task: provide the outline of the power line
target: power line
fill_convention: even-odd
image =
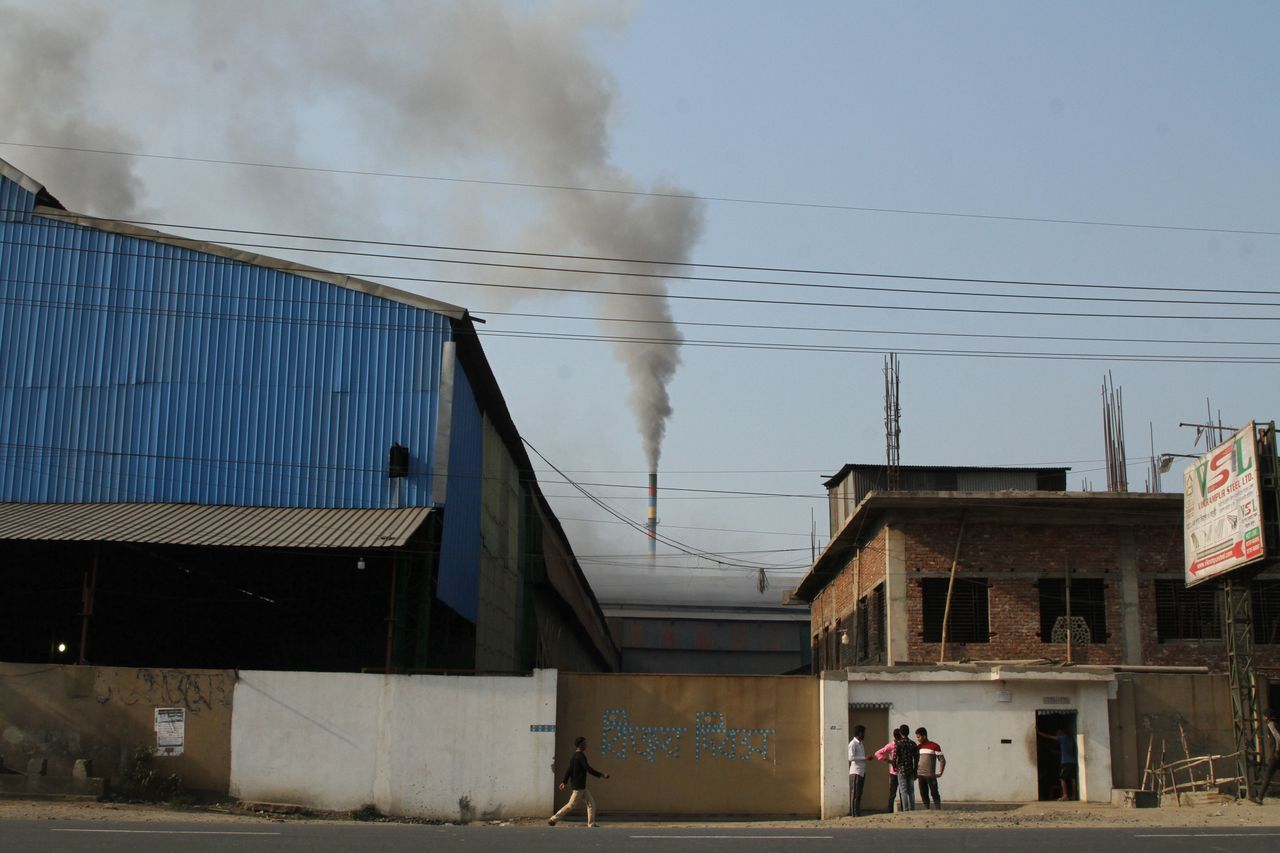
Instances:
[[[699,327],[851,334],[866,335],[941,337],[948,338],[977,338],[1007,340],[1028,340],[1149,344],[1171,344],[1189,346],[1280,346],[1280,340],[1255,341],[1235,340],[1113,337],[1101,336],[1032,335],[966,332],[936,332],[911,330],[781,325],[773,323],[760,324],[712,322],[680,320],[673,322],[680,327]],[[522,312],[486,311],[477,312],[487,316],[499,316],[609,323],[665,324],[669,321],[638,318],[621,318]]]
[[[901,280],[905,281],[1096,290],[1183,293],[1223,293],[1247,295],[1280,295],[1280,290],[1236,289],[1217,287],[1182,287],[1049,281],[1033,279],[1015,279],[762,266],[632,259],[614,257],[467,247],[451,245],[382,241],[137,220],[122,220],[70,214],[78,219],[145,226],[151,228],[166,228],[271,237],[318,242],[334,242],[465,253],[600,262],[632,266],[690,268],[798,275],[812,277],[838,278],[845,277]],[[220,245],[231,247],[328,254],[377,259],[492,267],[513,270],[736,284],[756,284],[858,290],[886,290],[892,292],[921,292],[932,295],[940,292],[776,280],[731,278],[628,270],[606,270],[499,263],[495,261],[474,261],[313,247],[231,241]],[[37,216],[26,223],[37,227],[58,228],[68,225],[62,219]],[[190,251],[198,251],[203,239],[166,233],[167,240],[192,243]],[[71,250],[113,253],[117,250],[101,250],[84,247],[64,247]],[[1248,303],[1191,301],[1187,304],[1256,304]],[[9,214],[28,215],[23,209],[0,209]],[[1047,296],[1022,295],[1022,298],[1056,298]],[[989,295],[979,293],[961,292],[953,295]],[[13,245],[41,245],[12,241]],[[215,256],[214,262],[229,262]],[[989,294],[1004,297],[1010,294]]]
[[[240,160],[121,151],[108,149],[0,141],[0,145],[46,150],[136,158],[328,174],[556,191],[748,205],[963,219],[1182,232],[1232,234],[1255,236],[1280,236],[1280,231],[1218,227],[1154,224],[1104,220],[1018,216],[890,207],[862,206],[846,204],[792,201],[741,197],[550,184],[365,170],[342,169]]]
[[[761,564],[752,565],[748,563],[731,561],[722,559],[717,555],[694,547],[649,530],[647,526],[633,520],[628,516],[612,508],[602,500],[591,494],[588,490],[566,475],[526,439],[522,438],[523,443],[546,464],[556,471],[565,481],[607,513],[622,521],[644,535],[652,535],[660,542],[688,555],[701,557],[722,565],[748,569],[768,568]]]
[[[284,325],[325,326],[370,330],[423,332],[419,325],[303,317],[286,317],[149,307],[133,307],[119,304],[97,305],[53,300],[0,298],[0,303],[71,310],[260,322]],[[1280,317],[1260,316],[1226,317],[1194,317],[1175,315],[1126,315],[1119,317],[1113,314],[1020,311],[991,309],[946,308],[930,306],[886,306],[723,298],[673,295],[675,299],[710,299],[723,302],[816,307],[834,307],[885,310],[930,311],[954,313],[1037,316],[1103,317],[1113,319],[1161,319],[1215,321],[1278,321]],[[886,348],[806,344],[765,344],[754,342],[717,341],[689,341],[631,336],[583,335],[492,330],[482,330],[476,334],[493,337],[501,336],[566,340],[619,342],[763,349],[792,349],[812,351],[882,353]],[[977,357],[1006,357],[1181,362],[1268,363],[1267,358],[1241,359],[1228,356],[1088,354],[1048,354],[990,351],[903,349],[895,346],[898,350],[920,354]],[[110,292],[125,290],[108,285],[88,284],[64,284],[8,279],[5,284],[23,284],[48,288],[60,287],[97,289]],[[207,299],[212,295],[191,294],[174,294]],[[230,300],[255,297],[219,297]],[[648,296],[635,293],[625,295]]]
[[[141,315],[153,317],[195,318],[239,322],[255,322],[291,326],[312,326],[383,331],[424,332],[423,327],[404,324],[334,320],[311,317],[287,317],[127,306],[118,304],[96,305],[65,301],[0,297],[0,304],[73,311]],[[887,352],[888,346],[871,346],[771,343],[766,342],[651,338],[620,336],[512,331],[485,329],[476,331],[477,336],[487,338],[509,337],[513,338],[601,343],[641,343],[655,345],[710,348],[831,353],[876,354]],[[1020,351],[936,349],[892,347],[896,352],[927,356],[1045,360],[1114,361],[1145,363],[1236,364],[1275,364],[1280,358],[1272,356],[1117,353],[1065,353]]]
[[[633,336],[619,336],[486,330],[477,333],[484,338],[503,337],[585,342],[636,343],[657,345],[779,351],[872,354],[886,353],[890,348],[899,353],[926,356],[1050,360],[1179,363],[1269,364],[1280,363],[1280,356],[1212,356],[1127,353],[1075,353],[1012,351],[907,348],[883,346],[879,347],[694,340],[673,341],[660,338],[644,338]]]

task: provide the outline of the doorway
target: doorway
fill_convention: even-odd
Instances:
[[[1061,798],[1060,760],[1059,749],[1056,738],[1059,733],[1069,736],[1074,743],[1077,739],[1077,714],[1076,710],[1066,711],[1037,710],[1035,719],[1038,790],[1039,801],[1056,800]],[[1077,754],[1077,778],[1072,786],[1072,799],[1079,799],[1079,758]]]
[[[891,740],[889,736],[889,704],[854,703],[850,706],[848,718],[849,732],[858,724],[866,727],[864,745],[867,758],[867,771],[862,800],[862,812],[881,812],[888,801],[889,785],[888,763],[874,760],[874,753]]]

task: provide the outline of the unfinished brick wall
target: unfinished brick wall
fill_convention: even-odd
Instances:
[[[1041,636],[1040,579],[1063,579],[1069,568],[1072,580],[1091,579],[1101,580],[1106,635],[1102,642],[1072,643],[1071,658],[1076,663],[1115,664],[1125,663],[1121,559],[1130,536],[1138,575],[1138,617],[1143,664],[1203,665],[1218,673],[1225,670],[1225,646],[1221,640],[1157,640],[1155,579],[1183,577],[1181,518],[1111,519],[1096,514],[1045,511],[1034,513],[1034,523],[1027,523],[1028,513],[989,512],[972,514],[964,523],[957,573],[960,579],[986,578],[989,628],[988,643],[946,643],[946,660],[1067,659],[1067,644],[1047,642]],[[890,517],[861,552],[855,588],[855,563],[851,560],[815,600],[812,617],[815,637],[824,627],[834,634],[843,627],[854,635],[853,610],[858,597],[868,595],[884,578],[888,526],[902,531],[906,563],[906,600],[909,663],[937,663],[942,644],[924,641],[924,605],[920,580],[949,577],[961,524],[959,514],[940,515],[936,512],[903,512]],[[1280,645],[1258,645],[1255,660],[1259,667],[1280,667]],[[847,649],[828,645],[828,668],[853,664],[853,641]]]
[[[858,627],[855,609],[858,600],[884,581],[885,573],[884,549],[888,531],[882,527],[841,569],[814,599],[811,606],[811,637],[813,644],[814,670],[837,669],[857,664],[855,657],[858,651]],[[871,630],[866,632],[868,649],[883,649],[884,639],[877,625],[871,626]],[[840,642],[840,631],[848,632],[848,644]]]

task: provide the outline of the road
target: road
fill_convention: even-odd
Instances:
[[[551,827],[462,827],[383,824],[288,823],[270,824],[149,823],[98,821],[40,821],[0,820],[0,851],[46,851],[50,853],[146,853],[183,849],[184,853],[355,853],[360,850],[381,853],[482,853],[518,850],[522,853],[558,853],[605,850],[623,853],[693,851],[700,853],[769,853],[786,850],[807,853],[846,852],[854,848],[891,850],[895,853],[935,853],[939,849],[1021,853],[1028,851],[1077,853],[1196,853],[1207,850],[1241,853],[1271,851],[1280,841],[1280,827],[1232,830],[1175,828],[1089,829],[863,829],[846,827],[793,829],[665,828],[631,824],[593,829],[578,825]]]

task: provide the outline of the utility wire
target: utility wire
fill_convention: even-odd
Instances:
[[[906,348],[889,345],[869,346],[777,343],[745,341],[651,338],[545,332],[507,331],[495,329],[476,330],[477,336],[484,338],[512,338],[601,343],[641,343],[651,345],[826,353],[881,354],[889,351],[928,356],[1046,360],[1113,361],[1148,363],[1241,364],[1270,364],[1280,361],[1280,356],[1214,355],[1143,353],[1073,353],[1022,351]],[[400,331],[420,334],[428,331],[424,326],[392,323],[336,320],[314,317],[271,316],[110,304],[106,305],[43,299],[20,299],[0,297],[0,304],[81,312],[95,312],[157,317],[190,318],[264,323],[288,326],[305,326],[384,331]]]
[[[940,332],[910,330],[780,325],[773,323],[756,324],[689,321],[684,319],[673,322],[680,327],[696,327],[851,334],[864,335],[940,337],[949,338],[976,338],[1006,340],[1025,340],[1151,344],[1171,344],[1187,346],[1280,346],[1280,340],[1243,340],[1110,337],[1102,336],[1029,335],[946,331]],[[523,312],[479,311],[487,317],[496,316],[596,322],[603,323],[668,324],[673,321],[637,318],[604,317]]]
[[[1206,322],[1280,322],[1280,315],[1182,315],[1099,312],[1067,312],[909,305],[891,305],[706,296],[686,294],[660,294],[507,284],[377,274],[358,276],[370,280],[388,280],[484,287],[528,291],[591,295],[623,296],[650,299],[667,299],[730,304],[853,309],[859,310],[930,312],[949,314],[1043,317],[1096,318],[1114,320],[1155,319]],[[340,325],[358,328],[401,329],[420,330],[420,327],[381,323],[340,322],[315,318],[265,317],[222,315],[215,312],[185,312],[192,315],[291,323],[303,322],[316,325]],[[92,289],[116,292],[128,289],[104,284],[69,283],[63,284],[10,278],[1,283],[55,288]],[[126,306],[94,306],[77,303],[49,303],[74,308],[138,312]],[[262,297],[188,293],[171,294],[194,298],[211,298],[255,300]],[[184,313],[169,309],[145,309],[145,313]],[[143,289],[144,292],[163,295],[163,291]],[[356,276],[351,273],[335,273],[339,275]],[[30,304],[43,304],[37,300]]]
[[[686,193],[664,192],[453,177],[412,173],[341,169],[252,161],[134,152],[97,148],[52,145],[0,140],[0,144],[25,148],[134,158],[235,166],[312,173],[330,174],[556,191],[700,201],[731,204],[919,216],[1012,222],[1018,222],[1183,232],[1238,234],[1256,236],[1280,236],[1280,231],[1235,228],[1154,224],[1104,220],[1017,216],[891,207],[859,206],[845,204],[793,201]]]
[[[570,485],[606,512],[647,536],[651,533],[646,526],[635,521],[594,496],[589,491],[567,476],[526,439],[522,437],[524,444],[546,464],[554,470]],[[685,554],[704,558],[723,566],[747,569],[768,568],[767,564],[753,564],[724,560],[717,555],[694,547],[654,532],[654,539]]]
[[[1247,295],[1280,295],[1280,290],[1179,287],[972,277],[823,269],[815,269],[630,259],[599,256],[379,241],[305,235],[292,233],[223,228],[132,220],[114,220],[73,214],[79,218],[107,223],[121,223],[151,227],[252,235],[311,241],[418,248],[426,250],[610,263],[629,266],[689,268],[796,275],[827,278],[853,277],[909,281],[1073,289],[1183,293],[1223,293]],[[858,290],[884,290],[935,294],[939,291],[909,291],[898,288],[877,288],[764,279],[747,279],[689,275],[665,271],[604,270],[450,259],[286,245],[253,243],[236,241],[219,244],[231,247],[332,254],[356,257],[503,268],[524,271],[568,273],[651,279],[839,288]],[[26,224],[53,229],[67,228],[62,219],[36,216]],[[166,233],[165,240],[193,244],[188,249],[197,252],[204,239]],[[86,247],[64,247],[71,250],[116,253],[115,249],[93,249]],[[0,208],[2,212],[23,215],[27,211]],[[212,262],[228,263],[229,259],[213,256]],[[34,245],[11,240],[13,245]],[[959,295],[982,295],[963,292]]]

